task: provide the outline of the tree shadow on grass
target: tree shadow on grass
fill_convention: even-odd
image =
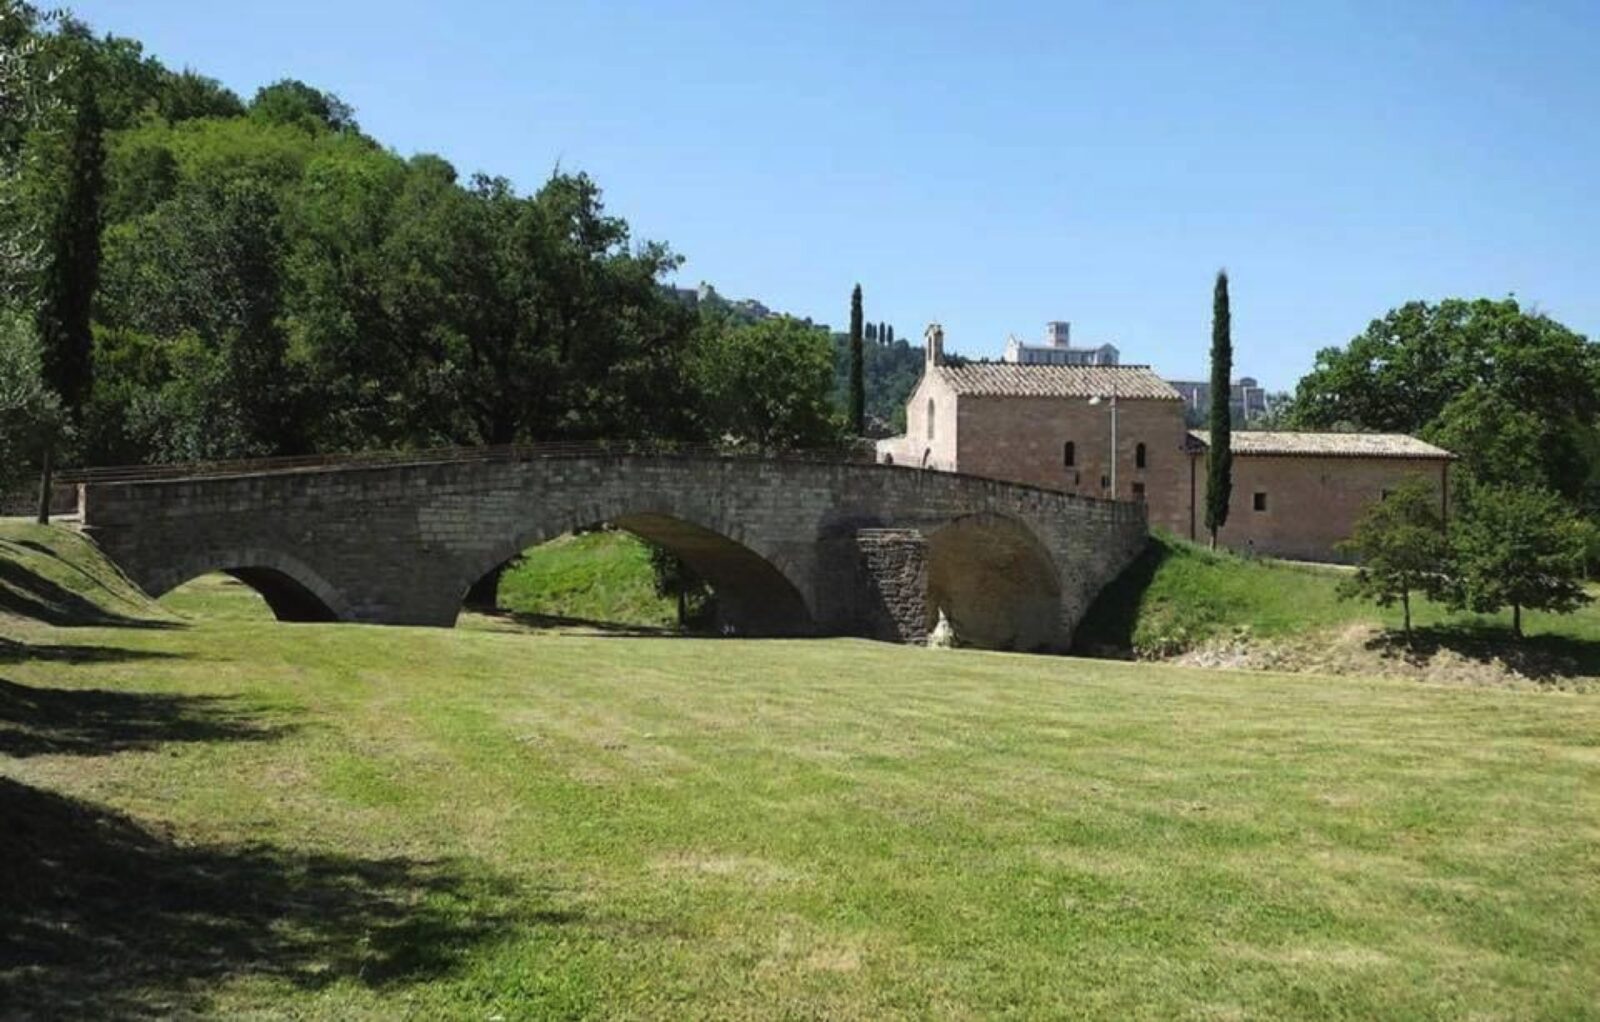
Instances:
[[[1547,682],[1571,678],[1600,677],[1600,642],[1546,634],[1516,639],[1507,628],[1475,624],[1451,624],[1414,628],[1410,643],[1399,632],[1383,632],[1368,640],[1367,648],[1419,667],[1427,666],[1438,653],[1448,652],[1480,664],[1500,664],[1508,671],[1535,681]]]
[[[179,659],[182,654],[159,651],[129,649],[124,647],[81,644],[49,644],[27,643],[0,636],[0,663],[23,663],[32,660],[71,663],[109,663],[156,659]]]
[[[108,626],[142,628],[182,628],[181,622],[136,618],[109,611],[80,594],[34,572],[18,562],[0,558],[0,610],[59,627],[92,626]]]
[[[217,985],[234,978],[264,978],[309,991],[348,981],[375,989],[447,975],[478,946],[525,927],[575,922],[573,914],[527,908],[528,891],[457,863],[299,852],[265,845],[192,845],[86,802],[0,779],[0,916],[0,1016],[25,1018],[166,1017],[208,1013]]]
[[[472,613],[531,629],[579,629],[610,635],[629,637],[708,637],[667,627],[620,623],[557,615],[551,615],[504,609],[476,609]]]
[[[87,689],[58,689],[25,685],[0,678],[0,754],[21,758],[42,755],[96,756],[149,749],[168,742],[262,741],[275,739],[293,729],[288,725],[263,725],[229,698]]]

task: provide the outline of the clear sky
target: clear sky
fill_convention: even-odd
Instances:
[[[1076,342],[1116,342],[1128,361],[1151,362],[1168,377],[1205,373],[1213,272],[1225,265],[1232,276],[1236,368],[1272,386],[1291,387],[1320,346],[1343,343],[1392,306],[1409,299],[1512,294],[1600,340],[1600,3],[1389,0],[1383,3],[745,2],[416,2],[412,0],[76,0],[74,10],[98,29],[138,37],[162,61],[213,75],[245,96],[278,77],[298,77],[351,102],[364,129],[403,154],[439,152],[465,173],[486,169],[531,190],[556,166],[591,173],[639,237],[665,240],[688,259],[678,279],[842,326],[852,283],[863,283],[868,315],[915,339],[931,319],[945,324],[948,347],[972,355],[998,355],[1008,333],[1036,339],[1048,319],[1071,319]]]

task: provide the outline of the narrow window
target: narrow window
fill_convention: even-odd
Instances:
[[[1253,507],[1255,512],[1265,512],[1267,509],[1267,494],[1264,492],[1254,492]]]
[[[1075,455],[1075,442],[1068,441],[1063,444],[1063,465],[1068,468],[1075,467],[1076,462]]]
[[[1138,469],[1146,469],[1146,445],[1142,442],[1137,444],[1135,454],[1135,467]]]
[[[929,397],[926,408],[927,424],[926,428],[927,432],[927,439],[932,440],[935,436],[935,400]]]
[[[1132,487],[1134,499],[1138,502],[1144,502],[1145,498],[1145,484],[1142,482],[1135,482]]]

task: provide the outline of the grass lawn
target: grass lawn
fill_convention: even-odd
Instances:
[[[598,531],[574,535],[565,535],[530,549],[501,576],[498,606],[517,615],[539,618],[662,628],[677,626],[676,601],[656,594],[648,544],[624,531]]]
[[[1242,630],[1261,640],[1303,636],[1363,624],[1397,630],[1402,626],[1399,607],[1380,609],[1368,600],[1341,600],[1336,589],[1349,569],[1264,559],[1248,559],[1223,551],[1216,552],[1169,536],[1157,535],[1136,564],[1104,590],[1077,631],[1076,641],[1082,648],[1126,650],[1151,658],[1182,652],[1208,640]],[[1587,674],[1600,674],[1600,604],[1592,604],[1571,615],[1525,612],[1526,648],[1577,658]],[[1455,613],[1418,595],[1413,601],[1413,622],[1423,642],[1435,645],[1494,645],[1516,649],[1510,635],[1510,611],[1492,615]]]
[[[1572,693],[1192,670],[1158,665],[899,648],[850,640],[748,641],[535,634],[491,630],[470,617],[457,631],[272,623],[238,584],[208,579],[168,601],[195,622],[169,628],[170,612],[126,604],[121,627],[0,617],[0,847],[0,1015],[76,1016],[199,1013],[299,1018],[802,1017],[1462,1018],[1600,1018],[1600,701]],[[46,557],[69,539],[3,526],[11,584],[37,594],[85,553]]]

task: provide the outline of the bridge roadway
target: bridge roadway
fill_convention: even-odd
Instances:
[[[310,459],[77,474],[82,527],[137,584],[154,597],[206,572],[226,571],[259,590],[281,619],[451,626],[472,583],[529,547],[573,529],[608,521],[674,553],[715,588],[721,629],[744,635],[854,635],[919,643],[943,610],[964,642],[990,648],[1063,651],[1093,597],[1139,553],[1148,538],[1144,508],[970,476],[840,460],[735,457],[715,452],[619,452],[588,448],[533,447],[430,452],[393,458]]]

